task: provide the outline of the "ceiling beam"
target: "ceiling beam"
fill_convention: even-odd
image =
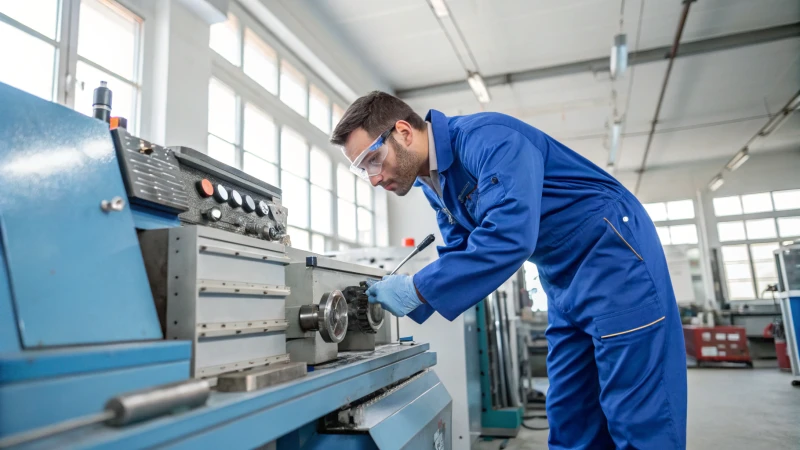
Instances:
[[[800,37],[800,22],[728,35],[682,43],[680,52],[675,58],[685,57]],[[484,81],[488,87],[569,75],[586,72],[606,72],[610,71],[608,55],[603,57],[559,65],[485,77]],[[470,90],[467,80],[461,80],[413,88],[396,90],[396,96],[405,99]],[[637,65],[667,60],[670,56],[671,46],[665,46],[630,53],[628,59],[629,65]]]

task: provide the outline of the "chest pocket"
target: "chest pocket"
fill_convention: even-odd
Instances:
[[[462,189],[458,199],[464,206],[470,216],[476,224],[480,224],[484,215],[489,208],[504,200],[505,191],[500,178],[495,174],[485,179],[477,186],[471,182],[467,182]]]

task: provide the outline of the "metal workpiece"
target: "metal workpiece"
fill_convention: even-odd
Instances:
[[[105,410],[113,411],[114,416],[105,423],[114,426],[121,426],[150,419],[173,411],[180,408],[193,408],[205,404],[210,394],[210,388],[208,382],[201,380],[188,380],[122,395],[111,399],[105,405]]]
[[[343,340],[348,329],[348,305],[341,291],[335,290],[324,294],[318,304],[314,304],[302,305],[299,310],[299,323],[301,328],[305,331],[318,331],[325,342],[337,344]]]
[[[299,362],[285,362],[233,373],[229,373],[219,376],[217,380],[216,390],[222,392],[248,392],[257,390],[272,386],[303,377],[307,374],[307,367],[305,363]]]

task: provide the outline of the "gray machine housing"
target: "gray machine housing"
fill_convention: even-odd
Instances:
[[[166,339],[192,340],[193,344],[191,372],[194,378],[214,377],[220,374],[287,361],[285,299],[291,290],[286,286],[285,269],[289,261],[282,244],[244,236],[208,227],[191,225],[177,228],[139,231],[139,239],[155,303]]]
[[[292,249],[289,254],[293,262],[286,267],[286,282],[291,288],[291,292],[286,299],[286,317],[289,325],[286,331],[287,349],[292,361],[306,362],[308,364],[318,364],[336,359],[339,351],[374,350],[376,345],[390,343],[390,324],[393,320],[391,315],[386,311],[382,327],[374,334],[363,333],[352,329],[348,330],[344,340],[338,344],[326,342],[317,331],[302,331],[299,322],[300,307],[309,304],[319,304],[324,295],[334,290],[341,290],[349,286],[356,286],[369,279],[379,280],[386,275],[386,271],[379,269],[339,261],[309,252]]]

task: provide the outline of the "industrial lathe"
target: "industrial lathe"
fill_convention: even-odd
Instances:
[[[387,272],[291,248],[286,219],[293,206],[284,204],[281,189],[187,147],[164,147],[130,134],[123,118],[111,117],[111,92],[103,86],[95,91],[93,118],[0,83],[0,286],[0,448],[125,448],[410,449],[451,449],[451,397],[432,369],[437,358],[425,343],[391,342],[391,315],[367,301],[366,286]]]

